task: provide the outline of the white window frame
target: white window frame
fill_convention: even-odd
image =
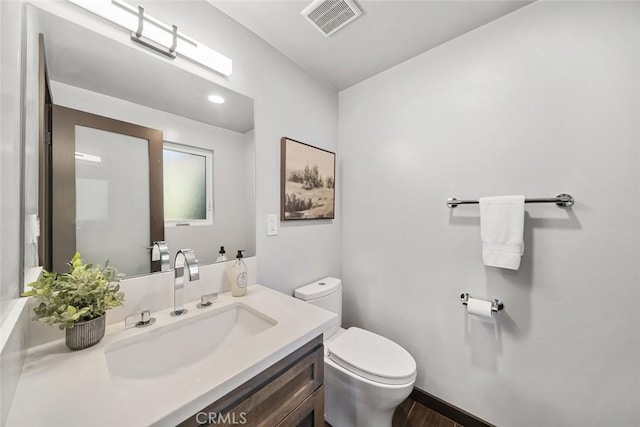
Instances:
[[[213,161],[214,151],[212,150],[173,142],[164,140],[163,143],[163,153],[165,149],[170,151],[174,151],[188,154],[197,155],[205,157],[205,178],[206,208],[206,219],[202,220],[189,219],[181,220],[164,220],[165,227],[192,226],[214,225],[214,209],[213,186]]]

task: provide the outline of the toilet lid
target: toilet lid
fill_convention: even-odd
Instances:
[[[386,338],[371,332],[352,326],[330,343],[328,348],[329,358],[344,368],[370,380],[386,384],[406,384],[415,380],[416,370],[416,363],[412,356],[401,346]]]

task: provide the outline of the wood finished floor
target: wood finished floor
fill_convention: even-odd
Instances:
[[[396,410],[393,419],[392,427],[464,427],[447,418],[425,406],[409,398],[408,397]]]
[[[464,427],[417,402],[408,397],[396,410],[393,418],[392,427]],[[331,427],[328,423],[324,423],[326,427]]]

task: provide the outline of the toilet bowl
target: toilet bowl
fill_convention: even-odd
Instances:
[[[324,380],[325,390],[325,420],[335,427],[390,427],[395,409],[412,391],[416,376],[416,363],[410,354],[398,344],[373,332],[354,327],[347,329],[334,327],[324,332],[325,358]],[[313,304],[337,313],[341,321],[342,307],[342,287],[339,279],[329,277],[296,289],[294,296]]]

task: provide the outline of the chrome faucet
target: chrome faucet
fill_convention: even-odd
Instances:
[[[199,272],[198,261],[192,249],[183,249],[178,251],[175,257],[174,266],[174,310],[171,314],[174,316],[184,315],[187,311],[184,307],[184,279],[185,263],[188,273],[189,281],[194,281],[199,279]]]
[[[170,254],[168,246],[165,241],[155,241],[151,247],[152,251],[151,258],[152,261],[160,261],[161,267],[160,271],[164,272],[170,270]]]

